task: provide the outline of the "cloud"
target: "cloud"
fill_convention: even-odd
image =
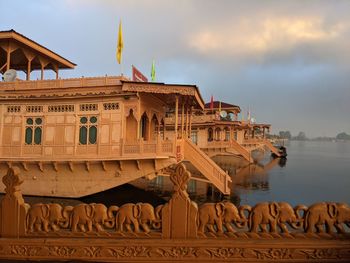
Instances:
[[[306,45],[316,47],[326,42],[337,47],[341,36],[346,32],[349,32],[350,25],[340,21],[330,25],[323,19],[317,16],[311,17],[280,17],[270,17],[263,19],[252,19],[248,20],[245,18],[226,22],[226,27],[221,27],[205,28],[188,37],[187,44],[193,51],[205,56],[213,57],[218,56],[220,57],[225,56],[241,58],[251,58],[262,59],[274,53],[292,53]]]

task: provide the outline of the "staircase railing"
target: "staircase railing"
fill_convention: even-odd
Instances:
[[[250,151],[249,151],[234,140],[232,140],[230,144],[230,147],[237,151],[237,152],[243,156],[243,158],[244,158],[250,162],[252,162],[252,160],[251,156]]]
[[[211,159],[194,144],[188,139],[183,139],[184,153],[184,158],[192,163],[204,176],[224,194],[230,194],[229,183],[231,180],[230,176],[225,172]]]
[[[264,143],[271,151],[272,152],[278,156],[279,158],[281,155],[278,150],[270,141],[266,139],[266,140],[263,141]]]

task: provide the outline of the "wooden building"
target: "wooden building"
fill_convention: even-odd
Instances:
[[[0,31],[0,73],[5,75],[12,70],[26,72],[26,80],[12,79],[0,82],[0,173],[4,175],[6,170],[14,165],[19,166],[26,182],[22,188],[23,194],[51,196],[79,197],[102,191],[131,181],[144,176],[150,178],[164,172],[167,167],[180,162],[186,157],[199,171],[223,193],[229,193],[229,176],[179,131],[179,136],[169,136],[165,128],[165,118],[166,112],[172,111],[179,115],[181,106],[181,114],[189,118],[190,109],[204,110],[204,103],[197,87],[193,85],[176,85],[160,83],[133,82],[123,76],[115,77],[72,78],[64,79],[59,78],[59,69],[75,68],[75,64],[15,31]],[[177,117],[173,125],[180,130],[189,130],[189,122],[178,123]],[[56,72],[56,79],[44,80],[44,73],[48,69]],[[41,80],[29,80],[33,70],[41,70]]]

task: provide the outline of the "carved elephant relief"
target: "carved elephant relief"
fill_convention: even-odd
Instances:
[[[86,226],[88,231],[88,232],[92,232],[94,226],[97,231],[104,231],[104,227],[111,228],[114,226],[114,217],[113,212],[119,211],[117,206],[112,206],[108,208],[103,204],[97,204],[93,203],[91,204],[80,204],[74,207],[70,207],[64,210],[64,214],[70,210],[69,223],[70,228],[73,232],[77,232],[79,227],[81,232],[86,232]]]
[[[308,209],[304,206],[300,205],[293,209],[291,205],[285,202],[273,202],[269,203],[265,201],[264,203],[260,203],[254,206],[249,216],[249,226],[250,232],[258,233],[259,227],[264,232],[268,232],[268,225],[269,227],[269,232],[274,233],[278,232],[277,226],[285,233],[289,233],[287,225],[288,224],[293,228],[297,229],[302,227],[303,219],[301,215],[300,217],[299,211]]]
[[[124,226],[128,232],[133,232],[137,233],[141,232],[140,229],[140,225],[145,233],[149,233],[151,231],[150,227],[158,229],[160,226],[161,221],[160,216],[160,211],[163,206],[161,205],[154,209],[153,206],[147,203],[139,203],[135,204],[131,203],[127,203],[120,207],[116,217],[116,224],[118,232],[124,232]]]
[[[315,228],[318,233],[322,233],[326,231],[328,233],[332,233],[334,226],[338,233],[344,233],[345,231],[343,225],[344,223],[350,228],[350,208],[347,204],[343,203],[332,203],[320,202],[322,203],[317,203],[310,206],[305,216],[305,231],[308,233],[312,233]]]
[[[198,216],[198,233],[204,233],[206,226],[210,233],[216,233],[215,226],[218,233],[223,233],[223,225],[225,226],[228,232],[235,232],[235,230],[232,226],[232,223],[236,225],[237,227],[242,228],[247,220],[242,212],[240,213],[235,205],[229,202],[221,202],[217,203],[206,203],[202,205],[199,209]]]
[[[48,232],[51,228],[53,231],[57,231],[60,229],[60,225],[69,219],[63,217],[63,209],[61,205],[53,203],[49,204],[45,204],[39,203],[34,205],[29,208],[27,215],[27,228],[29,232],[33,232],[36,226],[36,230]]]

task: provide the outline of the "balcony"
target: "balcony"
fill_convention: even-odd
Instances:
[[[163,140],[159,139],[154,141],[145,141],[141,140],[134,142],[127,142],[121,139],[119,143],[113,144],[109,144],[73,145],[4,145],[0,147],[1,159],[9,161],[12,160],[36,160],[45,161],[84,160],[112,160],[135,159],[142,159],[175,156],[175,149],[174,142],[170,140]]]

